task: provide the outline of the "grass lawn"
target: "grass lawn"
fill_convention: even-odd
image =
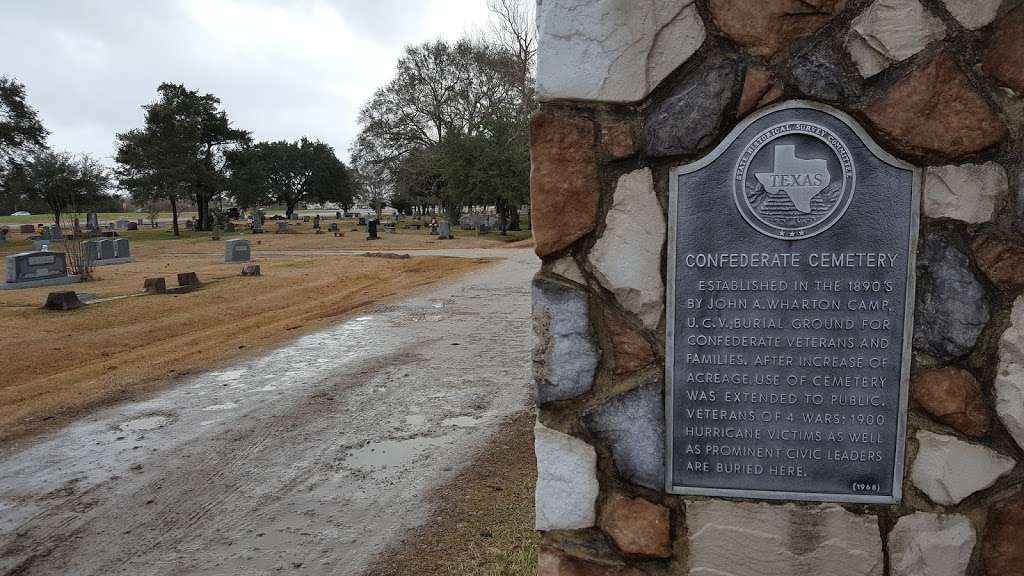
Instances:
[[[257,245],[253,254],[264,275],[252,279],[239,276],[240,264],[223,264],[223,244],[201,236],[177,241],[146,241],[141,231],[139,244],[132,247],[135,263],[95,268],[95,280],[69,286],[0,291],[0,326],[6,342],[15,343],[17,353],[0,354],[0,441],[43,428],[94,407],[164,385],[180,378],[290,339],[359,308],[485,265],[480,259],[426,257],[398,260],[357,256],[261,255]],[[205,287],[185,295],[139,295],[146,277],[164,276],[173,287],[176,272],[196,271]],[[69,289],[111,299],[68,312],[52,312],[39,309],[49,291]],[[189,245],[217,255],[175,255]],[[277,235],[281,247],[302,235]],[[308,235],[323,240],[329,237]]]

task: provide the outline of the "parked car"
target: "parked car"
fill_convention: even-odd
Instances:
[[[30,212],[26,211],[18,211],[13,213],[12,212],[11,216],[30,216],[31,214]]]

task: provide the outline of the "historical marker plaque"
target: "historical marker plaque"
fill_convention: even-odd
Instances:
[[[815,103],[788,102],[765,110],[742,122],[707,158],[671,171],[667,361],[667,490],[678,494],[891,504],[901,498],[914,282],[914,255],[918,225],[919,170],[883,152],[849,116]]]

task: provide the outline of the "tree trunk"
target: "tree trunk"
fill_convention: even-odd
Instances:
[[[286,219],[291,220],[297,205],[297,199],[296,201],[290,202],[286,201]]]
[[[514,204],[509,206],[509,231],[520,231],[521,229],[520,217],[519,213],[518,206]]]
[[[178,209],[176,199],[171,196],[170,201],[172,213],[172,224],[173,236],[178,237],[180,236],[178,220]]]

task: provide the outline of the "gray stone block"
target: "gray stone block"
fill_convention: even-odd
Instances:
[[[13,254],[5,257],[6,283],[16,283],[63,278],[67,276],[66,257],[65,253],[36,251]]]
[[[102,260],[115,258],[115,249],[113,240],[109,238],[105,238],[97,241],[99,255],[98,259]]]
[[[738,68],[735,61],[725,60],[712,64],[707,64],[690,73],[689,77],[674,89],[670,96],[653,106],[645,117],[643,135],[647,155],[654,157],[696,153],[711,144],[722,121],[725,108],[730,101],[737,85]]]
[[[960,250],[953,245],[944,233],[934,232],[926,235],[922,250],[918,258],[918,284],[913,345],[917,348],[945,358],[959,357],[969,353],[990,319],[990,308],[988,291],[972,270],[969,258]]]
[[[249,240],[239,239],[234,239],[225,241],[225,253],[224,260],[226,263],[239,262],[248,262],[251,258],[251,245]]]
[[[655,490],[661,490],[665,485],[664,464],[664,445],[665,441],[663,387],[661,381],[644,385],[614,397],[586,414],[585,419],[588,429],[609,444],[619,475],[630,482]]]
[[[533,280],[533,315],[535,342],[533,362],[538,404],[574,398],[591,389],[599,356],[589,320],[589,298],[587,292],[576,286],[538,275]]]
[[[130,251],[129,240],[124,238],[120,238],[115,240],[114,241],[114,248],[115,258],[130,258]]]

